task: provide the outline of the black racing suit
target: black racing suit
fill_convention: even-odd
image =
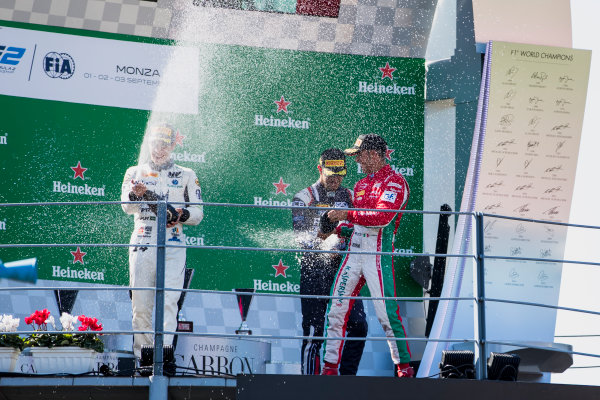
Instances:
[[[330,295],[334,278],[338,270],[342,258],[341,254],[305,252],[300,261],[301,268],[300,293],[308,295]],[[301,209],[293,209],[293,226],[297,241],[303,249],[345,250],[347,246],[346,239],[340,239],[334,232],[325,242],[317,237],[320,217],[327,210]],[[294,206],[331,207],[352,207],[352,192],[346,188],[340,187],[335,191],[327,192],[324,186],[319,181],[296,194],[293,200]],[[329,299],[301,298],[303,336],[323,337],[324,332],[324,321]],[[302,345],[301,357],[302,373],[307,375],[320,374],[320,351],[323,339],[304,339]],[[345,342],[339,371],[341,375],[356,375],[364,347],[365,342],[350,340]],[[347,337],[366,337],[368,328],[362,301],[357,300],[350,314],[347,327]]]

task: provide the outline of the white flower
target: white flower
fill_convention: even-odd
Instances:
[[[20,322],[20,318],[15,318],[10,315],[9,315],[4,314],[0,316],[0,332],[16,332],[18,328]]]
[[[61,326],[62,324],[62,329],[65,331],[72,331],[74,330],[74,326],[77,322],[78,320],[78,316],[73,316],[65,312],[63,312],[60,318]]]
[[[56,331],[56,329],[55,320],[53,316],[49,316],[45,322],[47,324],[51,324]]]

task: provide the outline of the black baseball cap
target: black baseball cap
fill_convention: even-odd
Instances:
[[[346,158],[343,151],[337,148],[331,148],[324,151],[321,155],[319,161],[319,165],[321,166],[323,174],[326,176],[336,175],[345,176],[347,172],[346,167]]]
[[[352,147],[343,151],[347,156],[354,156],[358,154],[358,152],[365,150],[376,150],[380,154],[385,155],[387,150],[387,144],[385,140],[380,136],[376,134],[364,134],[360,135]]]

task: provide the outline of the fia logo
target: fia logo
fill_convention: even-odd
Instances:
[[[43,69],[47,76],[51,78],[69,79],[74,75],[75,69],[75,63],[73,58],[69,54],[65,53],[49,52],[43,59]]]

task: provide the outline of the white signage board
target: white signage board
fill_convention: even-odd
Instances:
[[[14,96],[125,108],[192,114],[197,114],[198,105],[199,53],[197,48],[161,45],[104,39],[6,27],[0,27],[0,94]]]
[[[184,374],[197,375],[222,376],[242,374],[266,374],[266,364],[271,361],[271,344],[267,342],[249,337],[231,338],[207,337],[179,336],[175,354],[176,364],[185,368]]]

